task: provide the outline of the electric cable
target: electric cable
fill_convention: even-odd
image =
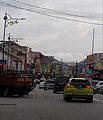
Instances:
[[[38,11],[33,9],[33,11],[31,8],[27,8],[20,6],[16,5],[18,4],[14,5],[13,6],[12,2],[8,3],[2,2],[0,2],[1,5],[6,6],[13,7],[19,9],[25,10],[31,12],[33,12],[44,15],[57,18],[62,19],[69,20],[70,21],[79,22],[91,24],[99,25],[103,25],[103,24],[95,22],[91,22],[80,20],[72,19],[65,17],[58,16],[58,14],[56,13],[52,13],[57,11],[52,10],[52,11],[42,11],[38,10]],[[27,5],[35,7],[34,6],[34,5],[27,4],[28,3],[19,2],[20,4],[20,5],[22,4],[25,5],[23,4]],[[41,8],[42,7],[36,6],[37,8]],[[41,9],[46,9],[47,10],[47,8],[43,8]],[[18,1],[14,0],[14,1],[18,2]],[[13,0],[10,0],[12,1],[13,1]],[[50,10],[52,9],[48,9]],[[78,17],[80,17],[79,15]],[[64,12],[63,11],[63,13],[64,13]],[[53,14],[53,15],[52,16],[52,14]],[[55,15],[54,16],[54,14],[55,14]],[[70,15],[70,14],[69,13],[69,15]],[[72,15],[72,14],[71,13],[71,15]]]

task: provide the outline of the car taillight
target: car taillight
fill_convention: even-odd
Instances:
[[[86,86],[86,88],[93,88],[93,86]]]
[[[68,88],[74,88],[76,86],[68,84],[67,87]]]

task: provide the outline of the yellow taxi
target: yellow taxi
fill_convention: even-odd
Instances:
[[[65,87],[64,89],[63,96],[64,100],[67,101],[71,100],[73,98],[85,99],[87,101],[91,103],[93,102],[94,89],[92,85],[91,81],[90,81],[85,78],[71,78],[70,77],[69,82]]]

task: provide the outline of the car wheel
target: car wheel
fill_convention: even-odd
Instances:
[[[89,98],[86,100],[90,103],[93,103],[93,97]]]
[[[64,94],[63,95],[63,100],[67,99],[66,98]]]
[[[63,95],[63,99],[67,102],[68,102],[73,98],[67,97],[65,97],[64,93]]]
[[[101,94],[103,94],[103,91],[101,91]]]
[[[57,90],[55,89],[53,89],[53,93],[57,93]]]
[[[100,91],[98,87],[96,92],[99,94],[99,90]]]
[[[68,98],[63,95],[63,101],[64,99],[67,103],[68,102]]]
[[[18,97],[23,97],[25,95],[22,93],[17,94],[20,96]]]
[[[90,101],[88,102],[93,103],[93,98],[92,98],[88,100]]]
[[[47,88],[44,88],[45,91],[47,91]]]

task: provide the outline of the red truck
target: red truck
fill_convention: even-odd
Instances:
[[[33,75],[31,71],[23,71],[7,70],[0,70],[0,96],[3,96],[7,95],[5,96],[19,95],[21,97],[24,95],[26,95],[31,91],[34,89]]]

